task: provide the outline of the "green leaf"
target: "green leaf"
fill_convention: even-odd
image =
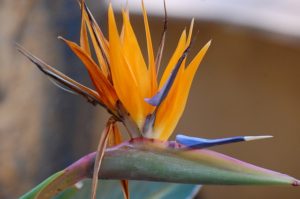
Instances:
[[[104,156],[102,165],[101,165],[99,178],[103,179],[120,180],[133,180],[148,181],[167,182],[189,184],[204,184],[227,185],[291,185],[298,186],[300,181],[287,175],[259,167],[210,150],[203,149],[191,150],[182,149],[183,146],[169,142],[164,142],[151,139],[137,138],[106,150]],[[92,178],[96,153],[92,153],[85,156],[64,170],[52,176],[36,188],[23,196],[24,199],[33,198],[38,194],[38,197],[43,199],[50,198],[63,190],[86,178]],[[117,194],[114,191],[109,194]]]
[[[167,183],[157,182],[135,181],[129,181],[130,197],[132,199],[173,199],[175,198],[188,199],[195,195],[194,194],[198,192],[200,186],[196,185],[183,184]],[[123,199],[123,194],[120,186],[120,182],[116,180],[101,180],[98,188],[97,195],[97,199]],[[91,188],[91,180],[84,180],[82,189],[73,195],[72,199],[77,199],[90,198]],[[70,199],[68,198],[55,198],[58,199]],[[68,193],[69,190],[63,191]]]
[[[103,160],[103,164],[101,167],[100,178],[107,179],[120,179],[141,180],[180,183],[197,184],[232,185],[299,185],[299,180],[284,174],[259,167],[213,151],[204,149],[192,150],[181,149],[179,144],[176,148],[173,143],[141,138],[132,140],[117,147],[107,150]]]
[[[59,171],[61,172],[58,172],[52,175],[45,180],[34,188],[19,198],[22,199],[34,199],[41,190],[42,190],[54,181],[54,180],[63,175],[64,171]]]

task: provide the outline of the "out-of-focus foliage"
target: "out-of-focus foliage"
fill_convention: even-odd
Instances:
[[[196,185],[181,184],[167,183],[157,182],[135,181],[129,181],[130,195],[130,199],[173,199],[177,198],[184,199],[191,199],[197,192],[200,188],[200,186]],[[97,199],[119,199],[123,198],[123,195],[119,181],[111,180],[103,180],[98,187]],[[81,183],[83,183],[83,187],[78,191],[74,188],[68,189],[54,199],[77,199],[90,198],[91,190],[91,180],[85,180]]]

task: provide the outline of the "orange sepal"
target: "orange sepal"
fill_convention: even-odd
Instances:
[[[142,5],[144,24],[146,36],[147,45],[148,61],[148,69],[150,77],[151,85],[151,96],[155,94],[157,91],[157,85],[158,87],[157,78],[157,73],[155,63],[155,61],[153,49],[151,35],[147,14],[144,4],[144,1],[142,1]]]
[[[174,83],[173,87],[170,91],[170,95],[166,99],[163,105],[166,106],[158,111],[157,118],[157,125],[155,125],[154,132],[156,132],[159,139],[163,140],[167,140],[170,136],[174,130],[178,122],[184,111],[189,93],[194,76],[200,64],[210,45],[209,41],[198,53],[189,65],[182,71],[181,75]]]
[[[82,10],[82,16],[88,28],[89,33],[95,52],[97,58],[101,69],[105,76],[107,77],[110,73],[109,68],[109,62],[108,43],[103,34],[100,28],[90,13],[85,4],[83,4],[82,6],[81,4]]]
[[[87,53],[85,53],[83,49],[75,43],[67,40],[61,37],[60,37],[70,48],[80,59],[83,63],[88,71],[92,81],[98,92],[102,100],[107,106],[111,111],[116,111],[114,110],[115,108],[116,102],[118,98],[114,89],[114,88],[97,65]]]
[[[133,67],[129,65],[130,63],[125,58],[122,45],[120,39],[116,24],[112,7],[111,8],[111,4],[108,11],[109,29],[109,43],[110,47],[109,50],[111,62],[111,69],[113,84],[117,94],[120,100],[134,121],[138,124],[139,128],[142,128],[143,123],[144,119],[143,107],[144,103],[141,96],[137,78],[134,74],[138,71],[134,71]],[[125,29],[124,27],[124,37],[126,37]]]

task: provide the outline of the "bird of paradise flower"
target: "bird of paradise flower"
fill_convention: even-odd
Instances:
[[[80,59],[86,67],[95,89],[88,88],[61,73],[20,47],[19,50],[33,62],[45,74],[66,87],[86,98],[90,103],[104,107],[111,115],[101,136],[94,159],[92,198],[96,198],[96,191],[101,163],[107,146],[112,147],[123,142],[120,131],[116,123],[120,122],[125,126],[131,139],[130,143],[136,143],[155,148],[154,142],[158,146],[162,143],[167,145],[168,150],[182,149],[191,158],[194,154],[188,154],[189,149],[200,149],[216,145],[242,141],[247,141],[266,138],[271,136],[242,136],[212,140],[178,135],[175,142],[167,142],[174,130],[184,110],[193,79],[198,68],[211,43],[211,40],[199,51],[189,64],[186,60],[192,41],[192,36],[194,20],[192,20],[189,31],[183,30],[175,50],[164,70],[160,81],[157,80],[164,48],[167,26],[167,16],[165,7],[165,20],[163,32],[156,57],[154,53],[146,10],[142,0],[142,8],[146,38],[148,63],[144,58],[130,21],[128,9],[122,10],[123,25],[120,34],[118,31],[112,6],[108,7],[108,39],[106,38],[83,0],[79,2],[82,16],[79,45],[64,38],[60,37]],[[299,181],[287,176],[246,165],[244,173],[254,175],[244,180],[232,179],[215,181],[215,177],[210,180],[204,179],[202,183],[215,184],[283,184],[288,183],[298,185]],[[214,159],[216,155],[204,151],[201,158],[206,157],[206,163],[210,161],[211,166],[227,166],[232,169],[235,165],[238,171],[244,163],[236,161],[236,165],[230,161],[223,161],[224,156]],[[38,198],[42,198],[54,189],[48,186],[38,193]],[[127,180],[121,180],[125,199],[129,197]],[[68,183],[60,186],[65,188],[71,185]],[[96,60],[92,58],[93,50],[96,56]],[[75,182],[82,178],[75,179],[71,184]],[[123,178],[117,179],[126,179],[126,173]],[[177,179],[172,181],[183,182]],[[197,182],[191,179],[191,183]]]

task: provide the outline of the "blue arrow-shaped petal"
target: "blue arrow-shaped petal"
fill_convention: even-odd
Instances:
[[[169,77],[159,92],[155,93],[157,94],[150,98],[145,98],[144,100],[148,103],[154,106],[159,106],[163,100],[164,100],[171,88],[174,82],[179,70],[182,63],[185,58],[187,57],[189,49],[190,49],[190,44],[185,50],[182,55],[179,59],[177,63],[173,69]]]
[[[226,138],[212,139],[208,139],[196,137],[192,137],[184,135],[177,135],[176,138],[176,142],[177,142],[188,147],[189,148],[198,149],[205,148],[218,145],[233,143],[237,142],[248,141],[263,139],[270,138],[274,137],[269,135],[259,136],[238,136]]]

